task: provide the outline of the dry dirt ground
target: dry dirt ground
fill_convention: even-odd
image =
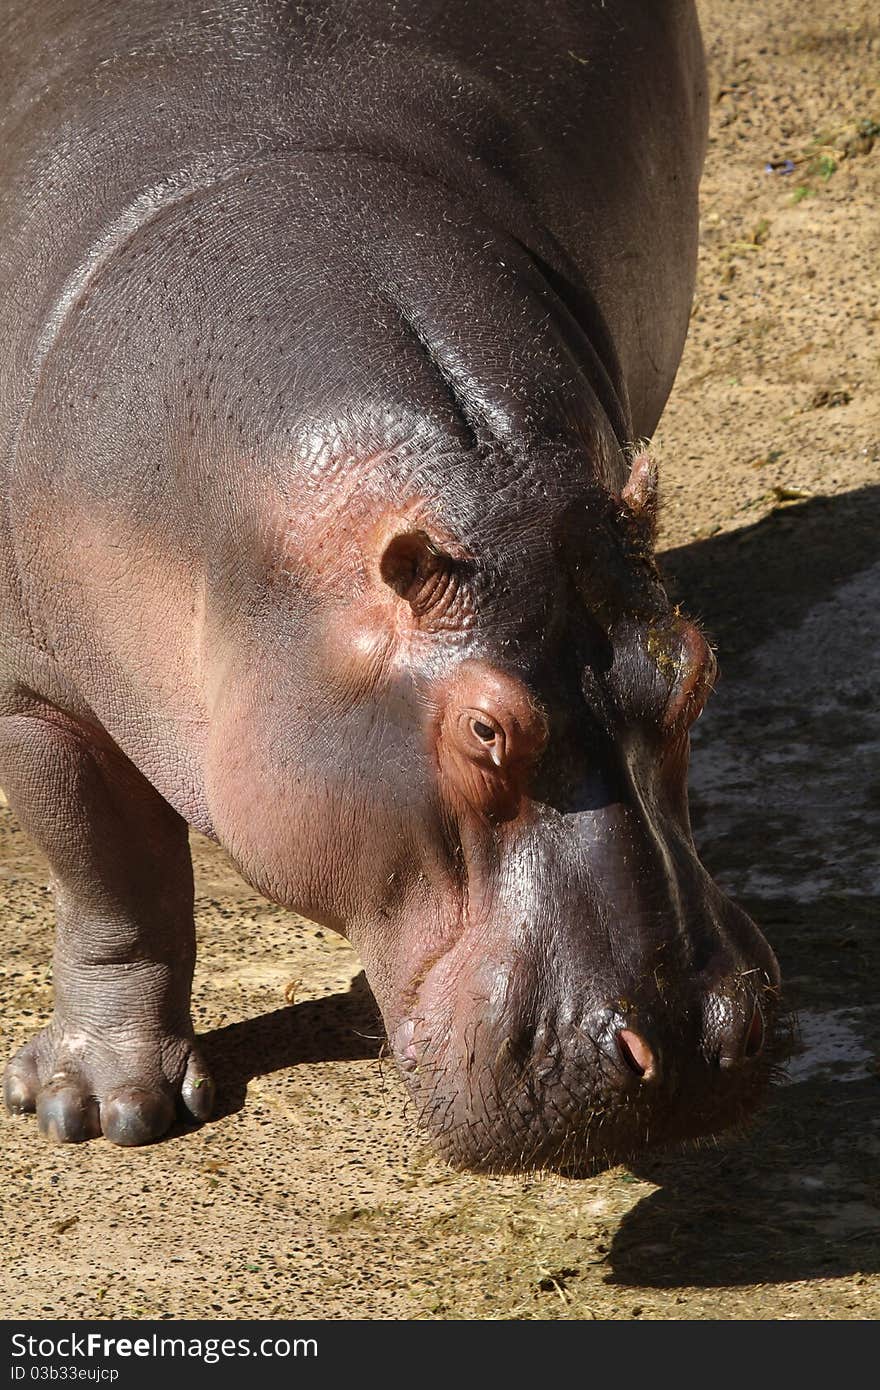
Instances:
[[[38,1317],[316,1317],[390,1319],[859,1319],[880,1314],[880,1110],[878,972],[880,765],[878,750],[880,384],[880,138],[870,147],[880,112],[880,22],[874,0],[702,0],[701,9],[711,65],[712,134],[704,186],[701,275],[689,346],[659,435],[666,495],[663,545],[674,590],[706,623],[720,646],[723,679],[696,741],[693,778],[696,831],[708,864],[764,926],[779,955],[803,1038],[790,1075],[748,1137],[576,1183],[551,1176],[487,1179],[448,1172],[415,1132],[400,1084],[378,1057],[378,1030],[353,952],[343,943],[250,895],[212,847],[198,843],[200,956],[195,995],[196,1024],[223,1083],[217,1120],[139,1152],[103,1143],[50,1148],[29,1120],[0,1120],[1,1315]],[[15,1049],[50,1013],[51,924],[44,872],[7,811],[0,841],[2,1051]],[[788,159],[793,172],[765,172],[766,163]]]

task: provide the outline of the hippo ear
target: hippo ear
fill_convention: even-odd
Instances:
[[[388,543],[380,559],[380,573],[383,581],[408,603],[417,617],[447,609],[456,598],[463,579],[471,567],[467,561],[456,558],[446,551],[423,530],[400,533]]]
[[[652,547],[656,538],[658,507],[658,471],[656,462],[648,452],[644,449],[633,457],[629,478],[621,493],[621,500],[629,516],[641,532],[644,540]]]

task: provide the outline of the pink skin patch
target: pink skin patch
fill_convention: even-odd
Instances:
[[[650,1080],[655,1070],[655,1061],[653,1053],[648,1045],[633,1029],[621,1029],[617,1035],[617,1044],[622,1057],[629,1069],[644,1080]]]
[[[665,726],[671,729],[683,715],[690,723],[698,717],[707,698],[713,687],[717,672],[716,660],[709,645],[695,624],[685,621],[680,629],[681,651],[679,662],[679,672],[664,719]]]
[[[413,1019],[407,1019],[395,1030],[392,1042],[392,1047],[396,1058],[403,1071],[413,1071],[417,1065],[417,1058],[414,1039],[415,1025]]]

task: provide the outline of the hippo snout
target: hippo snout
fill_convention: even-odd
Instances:
[[[776,1059],[777,984],[772,971],[755,969],[715,980],[709,988],[694,980],[679,988],[677,999],[655,991],[629,989],[627,997],[541,1006],[493,1009],[491,996],[459,996],[451,1016],[431,1000],[430,976],[420,994],[420,1010],[393,1029],[391,1048],[418,1108],[419,1116],[441,1154],[455,1166],[495,1172],[544,1167],[583,1176],[647,1151],[742,1124],[759,1104],[770,1080]]]
[[[774,954],[754,921],[722,892],[689,846],[667,826],[664,838],[640,808],[615,806],[562,818],[534,805],[493,835],[497,858],[479,860],[470,841],[469,914],[448,931],[447,942],[416,961],[409,985],[381,999],[392,1048],[423,1125],[443,1156],[456,1166],[491,1172],[543,1167],[585,1174],[661,1147],[739,1127],[758,1108],[781,1059],[780,971]]]

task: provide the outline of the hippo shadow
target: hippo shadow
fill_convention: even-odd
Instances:
[[[877,1123],[877,1079],[870,1077],[841,1086],[833,1078],[781,1087],[769,1113],[751,1132],[747,1142],[724,1139],[714,1148],[633,1164],[637,1176],[662,1185],[625,1215],[610,1245],[608,1283],[638,1287],[727,1287],[837,1278],[848,1274],[880,1272],[880,1210],[876,1174],[880,1140]]]
[[[304,1063],[379,1059],[385,1042],[384,1026],[365,975],[362,970],[353,980],[348,991],[302,1002],[199,1035],[199,1048],[217,1084],[217,1096],[212,1119],[217,1120],[244,1108],[248,1084],[252,1079]]]
[[[780,506],[754,525],[667,550],[660,555],[661,568],[670,596],[701,621],[718,646],[723,672],[748,659],[750,652],[779,629],[798,625],[814,606],[880,558],[880,486],[871,485],[839,496],[822,496],[794,505]]]
[[[880,937],[876,931],[880,902],[870,895],[830,895],[816,901],[747,899],[743,905],[767,931],[778,956],[795,1020],[793,1055],[752,1127],[683,1151],[649,1155],[630,1164],[633,1173],[658,1187],[628,1212],[615,1233],[607,1257],[610,1283],[639,1287],[726,1287],[834,1278],[880,1271],[880,1075],[880,1013],[875,982],[880,976]]]

